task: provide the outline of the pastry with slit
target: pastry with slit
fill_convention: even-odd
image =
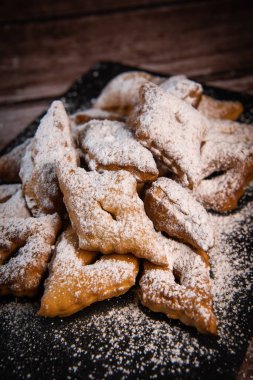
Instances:
[[[26,217],[27,218],[9,217],[0,219],[0,295],[11,294],[20,297],[26,296],[30,297],[34,296],[38,293],[39,287],[44,277],[56,238],[61,226],[61,221],[57,214],[38,217],[40,218]]]
[[[106,254],[116,253],[121,254],[131,253],[137,257],[141,258],[145,258],[157,264],[167,264],[167,253],[161,242],[163,238],[161,234],[155,231],[153,224],[146,214],[144,209],[144,205],[142,201],[139,197],[136,189],[137,183],[134,177],[129,172],[121,170],[117,171],[106,171],[99,173],[95,171],[87,172],[83,169],[70,165],[59,165],[57,172],[61,190],[64,196],[64,202],[66,206],[73,229],[78,234],[79,248],[90,251],[96,251]]]
[[[203,169],[202,180],[193,190],[196,199],[203,204],[206,208],[219,212],[229,211],[235,209],[238,205],[238,201],[244,193],[247,186],[253,178],[253,126],[234,122],[222,121],[217,124],[210,130],[202,144],[202,157]]]
[[[153,153],[154,156],[165,164],[178,178],[185,186],[191,187],[201,180],[201,143],[204,139],[210,124],[209,120],[198,111],[186,102],[167,92],[153,83],[147,82],[140,88],[140,99],[139,104],[131,116],[131,123],[132,127],[135,131],[135,135],[138,140]]]
[[[150,188],[146,191],[144,205],[147,214],[153,222],[156,230],[164,232],[170,236],[175,237],[186,243],[187,243],[200,250],[207,251],[214,245],[214,236],[212,228],[209,221],[209,216],[205,209],[200,203],[196,201],[192,194],[176,182],[168,178],[161,177],[157,181],[153,182]]]
[[[217,335],[217,322],[214,314],[211,290],[211,283],[208,264],[202,256],[197,254],[189,247],[181,243],[174,241],[170,246],[170,264],[167,266],[159,266],[144,260],[144,269],[139,283],[140,287],[138,292],[141,303],[152,311],[166,314],[169,318],[178,319],[184,324],[196,327],[199,332],[209,334]]]
[[[121,295],[125,293],[135,284],[135,280],[138,273],[138,260],[130,254],[123,255],[113,254],[100,256],[95,252],[90,252],[85,250],[79,249],[78,242],[78,238],[70,226],[58,239],[54,256],[50,264],[49,275],[45,283],[45,289],[38,315],[42,316],[51,317],[59,316],[63,317],[68,316],[92,304],[93,303]]]
[[[152,83],[145,83],[142,87],[140,93],[140,103],[131,116],[132,127],[138,140],[146,147],[151,150],[155,157],[163,162],[174,175],[175,179],[183,185],[192,189],[197,198],[205,207],[220,211],[226,211],[235,208],[238,201],[252,177],[252,170],[253,160],[252,156],[253,140],[252,126],[226,120],[208,119],[197,110],[185,102]],[[223,171],[223,175],[215,178],[208,178],[218,171]],[[221,205],[215,206],[216,200]],[[222,200],[218,195],[221,193]]]

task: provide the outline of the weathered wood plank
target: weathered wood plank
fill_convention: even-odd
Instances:
[[[32,19],[40,20],[70,16],[78,16],[93,13],[101,13],[113,11],[122,11],[131,8],[138,8],[148,6],[153,6],[172,3],[175,0],[119,0],[121,1],[113,0],[74,0],[70,1],[54,0],[55,1],[47,0],[40,1],[36,0],[17,0],[14,2],[7,0],[2,0],[0,3],[0,22],[28,21]]]
[[[0,70],[1,77],[0,86],[0,103],[9,103],[32,99],[54,97],[65,91],[74,80],[98,60],[115,60],[167,73],[186,73],[187,75],[204,77],[213,73],[229,71],[235,73],[252,69],[253,65],[253,46],[252,42],[253,28],[252,18],[253,6],[252,1],[245,1],[246,6],[242,6],[236,1],[214,2],[171,6],[148,10],[133,11],[73,19],[18,25],[0,26],[1,39],[0,46],[1,55]],[[252,91],[252,84],[246,89]]]
[[[0,150],[5,146],[12,140],[31,122],[47,107],[48,103],[47,101],[41,101],[43,102],[30,103],[22,105],[15,106],[11,106],[0,108]]]

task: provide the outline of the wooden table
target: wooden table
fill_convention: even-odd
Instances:
[[[225,88],[253,93],[253,2],[249,0],[238,1],[232,0],[189,1],[157,0],[102,0],[40,1],[32,0],[20,1],[1,0],[0,6],[0,150],[10,141],[30,122],[43,111],[50,101],[64,92],[76,78],[86,71],[91,65],[100,60],[113,60],[167,73],[177,74],[183,73],[203,82]],[[253,378],[253,343],[239,375],[240,380]]]

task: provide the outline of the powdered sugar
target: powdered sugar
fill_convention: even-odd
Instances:
[[[38,308],[38,304],[27,303],[21,300],[15,302],[3,301],[0,307],[1,329],[9,338],[3,341],[7,344],[1,346],[4,350],[4,355],[0,355],[0,365],[11,366],[13,372],[23,378],[30,374],[33,378],[42,371],[47,378],[64,377],[69,379],[85,377],[89,379],[119,377],[123,379],[146,377],[147,372],[150,379],[169,377],[173,379],[184,378],[192,378],[197,379],[201,377],[214,378],[220,373],[229,378],[238,367],[250,336],[249,316],[252,311],[251,292],[253,258],[250,252],[250,235],[252,231],[252,206],[252,201],[239,210],[226,216],[210,215],[211,221],[215,228],[216,245],[210,252],[211,268],[214,276],[213,285],[214,306],[219,322],[219,340],[197,334],[193,329],[142,308],[136,300],[133,291],[127,296],[96,304],[71,318],[45,322],[34,315]],[[15,366],[11,365],[15,359]]]
[[[25,218],[32,216],[31,215],[28,209],[21,189],[20,189],[9,199],[5,202],[4,203],[0,203],[0,218],[10,218],[14,217]]]
[[[93,303],[105,299],[117,296],[124,293],[134,285],[136,276],[138,272],[138,262],[132,255],[118,255],[114,254],[102,257],[95,261],[97,254],[92,252],[85,251],[78,249],[78,241],[77,237],[71,228],[68,228],[61,236],[56,247],[55,255],[50,265],[50,273],[48,278],[45,283],[45,291],[41,301],[40,315],[49,316],[64,316],[69,315],[88,306]]]
[[[34,216],[48,213],[52,213],[61,209],[62,203],[56,176],[56,167],[58,163],[67,161],[74,163],[78,161],[77,156],[77,152],[74,147],[71,135],[70,124],[69,120],[63,105],[59,100],[52,103],[47,113],[42,119],[39,127],[31,143],[27,149],[21,165],[20,176],[22,180],[23,189],[27,204],[30,210]]]
[[[198,182],[201,174],[201,158],[200,145],[209,127],[209,121],[190,105],[171,94],[166,92],[157,86],[151,83],[145,83],[140,90],[140,101],[136,113],[131,118],[137,139],[145,146],[150,149],[152,153],[166,165],[187,185]]]
[[[185,102],[151,83],[146,83],[141,87],[139,105],[131,117],[131,122],[138,140],[145,146],[173,172],[181,183],[191,188],[195,188],[197,198],[209,208],[219,211],[225,211],[235,208],[237,201],[243,193],[244,189],[252,178],[253,174],[253,126],[245,125],[230,121],[209,119]],[[211,179],[208,184],[204,183],[206,178],[217,171],[225,171],[224,175],[219,178]],[[198,196],[198,186],[203,179],[202,190]],[[235,178],[236,186],[232,185],[231,175]],[[217,200],[221,207],[216,207]],[[212,191],[210,191],[210,185],[212,185]],[[212,206],[210,200],[214,200]]]
[[[80,145],[84,153],[88,165],[91,170],[117,170],[124,169],[130,171],[139,181],[154,180],[158,175],[158,171],[153,157],[150,151],[142,146],[138,141],[136,141],[132,133],[124,123],[109,120],[101,121],[94,120],[84,125],[84,126],[79,133],[79,139]]]
[[[129,172],[121,170],[116,172],[112,171],[106,171],[102,173],[94,172],[87,172],[83,169],[70,165],[65,167],[60,166],[58,172],[58,176],[60,187],[64,195],[64,200],[71,222],[73,228],[78,235],[80,248],[93,251],[98,251],[106,254],[111,253],[117,253],[122,254],[130,252],[139,257],[148,259],[158,264],[166,264],[168,261],[167,253],[163,241],[161,234],[156,232],[152,223],[145,213],[144,206],[136,191],[136,180]]]
[[[0,203],[4,203],[5,202],[13,196],[17,191],[21,190],[21,185],[19,184],[8,184],[4,185],[0,185]]]
[[[144,72],[138,71],[139,72],[134,71],[132,72],[126,72],[119,75],[112,79],[104,89],[94,103],[94,107],[103,109],[108,110],[114,110],[124,115],[129,113],[130,110],[138,103],[139,93],[140,88],[145,82],[150,81],[156,83],[160,83],[162,78],[153,76]]]
[[[0,221],[0,239],[1,243],[0,262],[0,278],[0,295],[13,294],[19,296],[31,296],[36,294],[42,278],[45,272],[47,263],[51,255],[52,248],[51,247],[55,240],[61,225],[58,215],[54,214],[35,219],[30,217],[22,218],[13,217],[3,218]],[[11,257],[16,250],[18,255]]]
[[[162,89],[171,94],[185,101],[194,107],[197,107],[201,99],[203,91],[202,85],[198,83],[190,80],[185,76],[183,75],[179,75],[175,76],[172,76],[163,82],[160,86]]]
[[[207,213],[203,206],[195,200],[189,192],[179,184],[174,181],[167,178],[162,177],[155,181],[145,194],[145,208],[148,215],[151,219],[158,230],[166,232],[169,236],[176,237],[192,245],[205,251],[208,251],[214,244],[213,232],[209,222],[209,218]]]

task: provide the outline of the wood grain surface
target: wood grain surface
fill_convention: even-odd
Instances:
[[[75,0],[71,2],[65,1],[52,2],[48,0],[41,2],[31,0],[15,2],[15,9],[11,2],[4,0],[0,5],[1,20],[0,25],[0,49],[1,53],[0,68],[0,149],[9,141],[35,116],[40,113],[43,104],[65,92],[72,82],[98,60],[115,60],[157,71],[174,74],[184,73],[204,82],[231,89],[247,91],[253,93],[253,59],[252,48],[253,24],[252,19],[253,5],[251,1],[223,1],[176,1],[135,0],[125,1],[104,0],[100,2]]]
[[[118,1],[112,0],[101,0],[97,1],[91,0],[74,0],[70,1],[54,0],[55,1],[47,0],[40,1],[36,0],[25,0],[27,1],[19,0],[15,0],[15,9],[20,11],[13,12],[13,2],[6,0],[2,0],[0,6],[0,21],[9,23],[18,21],[21,22],[35,20],[44,20],[67,17],[67,18],[86,15],[89,14],[98,14],[115,11],[122,11],[127,9],[131,9],[157,6],[165,4],[171,3],[175,0],[122,0]],[[184,2],[181,0],[180,3]]]

